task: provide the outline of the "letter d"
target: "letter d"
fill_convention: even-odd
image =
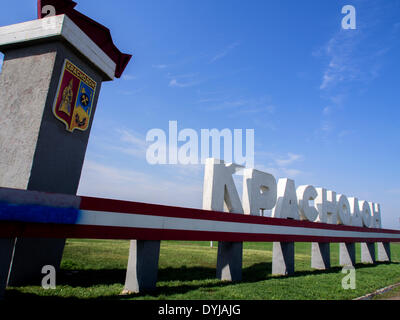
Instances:
[[[205,314],[209,314],[211,310],[210,308],[211,307],[207,305],[203,305],[203,316]],[[206,310],[207,308],[207,312]]]

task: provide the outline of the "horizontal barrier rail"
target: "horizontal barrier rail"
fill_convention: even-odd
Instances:
[[[400,242],[400,230],[394,230],[355,227],[312,222],[254,216],[142,203],[89,197],[64,195],[12,189],[0,188],[0,238],[15,237],[78,238],[116,239],[165,240],[175,240],[224,241],[239,242],[243,241],[266,242],[276,241],[283,242]]]

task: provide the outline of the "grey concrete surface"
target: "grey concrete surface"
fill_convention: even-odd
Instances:
[[[160,241],[136,240],[131,240],[130,245],[128,264],[123,294],[136,293],[154,290],[156,287],[158,271],[158,267],[160,247]]]
[[[16,238],[14,252],[14,256],[12,260],[8,283],[8,286],[20,286],[29,284],[36,285],[40,285],[43,275],[41,271],[44,265],[53,265],[58,273],[62,257],[65,241],[65,239],[30,238]]]
[[[375,243],[373,242],[367,242],[365,243],[361,243],[361,262],[364,263],[374,264],[376,262],[375,253]]]
[[[272,271],[272,275],[290,275],[294,273],[295,269],[295,242],[273,242],[273,248]]]
[[[339,246],[339,264],[342,266],[355,266],[356,262],[356,252],[355,243],[340,243]]]
[[[2,117],[0,119],[0,186],[5,187],[76,195],[91,127],[101,86],[102,79],[99,73],[88,63],[86,58],[80,55],[65,43],[55,41],[48,43],[32,44],[13,48],[9,46],[3,51],[5,55],[0,80],[0,105]],[[72,133],[68,132],[62,122],[55,118],[52,109],[65,57],[96,81],[97,85],[89,126],[85,132],[76,130]],[[42,267],[47,264],[52,264],[56,268],[60,265],[65,239],[18,239],[10,272],[10,285],[20,285],[34,281],[40,284]]]
[[[242,271],[243,249],[243,242],[226,242],[220,241],[218,244],[218,251],[216,273],[216,277],[221,280],[226,281],[242,281]]]
[[[382,262],[390,262],[391,260],[391,256],[390,243],[388,242],[378,242],[377,245],[377,261]]]
[[[330,243],[318,243],[314,242],[311,246],[311,267],[315,269],[324,270],[329,269],[331,265],[330,260]]]
[[[7,281],[12,255],[14,244],[14,239],[10,238],[6,239],[2,238],[4,239],[0,239],[0,300],[3,299],[5,290],[6,289]]]

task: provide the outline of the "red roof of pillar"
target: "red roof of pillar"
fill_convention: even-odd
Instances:
[[[38,18],[40,19],[48,15],[49,12],[42,13],[42,8],[47,5],[53,6],[56,10],[55,14],[58,15],[65,14],[83,31],[110,57],[110,59],[116,63],[115,77],[120,78],[124,70],[131,59],[132,55],[123,53],[114,45],[111,34],[109,29],[74,9],[77,3],[71,0],[37,0],[38,8]]]

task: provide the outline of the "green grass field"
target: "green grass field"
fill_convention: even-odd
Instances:
[[[393,263],[381,263],[370,265],[360,263],[360,247],[357,245],[356,290],[343,290],[341,281],[345,275],[339,265],[339,244],[331,244],[331,269],[324,271],[313,270],[310,266],[311,243],[296,243],[295,247],[296,257],[295,274],[289,277],[271,276],[272,243],[244,243],[243,262],[243,281],[239,283],[221,282],[215,278],[217,253],[217,242],[212,249],[209,242],[193,242],[163,241],[161,245],[157,290],[150,294],[139,294],[127,296],[119,295],[123,289],[130,241],[68,239],[66,245],[60,271],[56,280],[57,284],[56,289],[43,289],[40,284],[26,287],[9,287],[6,292],[6,299],[32,298],[45,299],[55,298],[60,299],[72,298],[85,299],[236,299],[262,300],[267,299],[352,299],[392,284],[400,282],[400,244],[391,244]]]

